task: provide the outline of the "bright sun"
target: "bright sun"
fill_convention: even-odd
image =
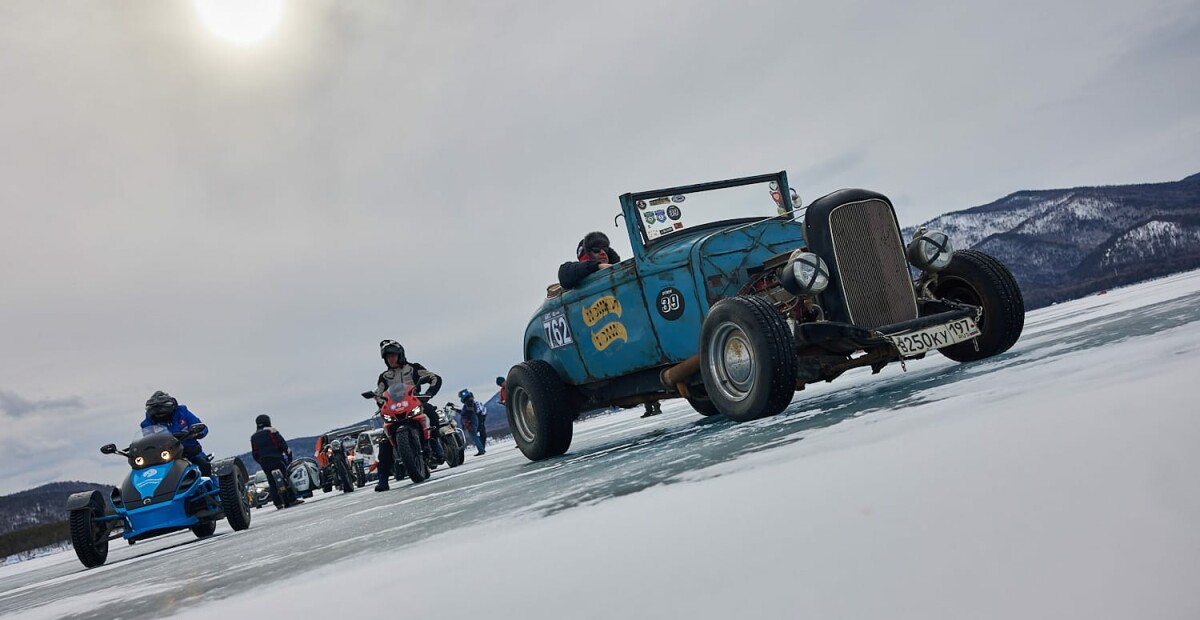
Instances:
[[[273,32],[279,22],[282,11],[283,0],[194,0],[195,6],[204,25],[216,36],[236,45],[250,45],[260,42]]]

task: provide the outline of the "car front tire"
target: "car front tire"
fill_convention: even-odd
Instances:
[[[796,362],[793,336],[786,321],[770,302],[755,296],[739,296],[721,300],[713,305],[701,328],[700,368],[706,394],[716,409],[735,421],[743,422],[778,414],[788,406],[795,392],[796,376]]]
[[[1025,311],[1022,293],[1010,271],[998,260],[983,252],[971,249],[956,251],[949,265],[938,273],[937,283],[933,290],[935,296],[981,307],[983,312],[978,325],[980,333],[975,342],[967,341],[939,349],[944,356],[959,362],[974,361],[1003,353],[1015,343],[1023,330]]]

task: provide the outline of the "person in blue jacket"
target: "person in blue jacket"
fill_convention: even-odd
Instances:
[[[478,450],[475,456],[483,456],[486,451],[486,419],[487,411],[485,406],[477,402],[473,394],[469,390],[464,388],[458,394],[463,406],[460,413],[462,424]]]
[[[172,434],[186,431],[190,426],[201,423],[200,419],[166,392],[156,391],[146,402],[146,410],[145,419],[140,423],[143,429],[152,425],[165,426]],[[212,471],[208,455],[203,450],[198,440],[206,436],[208,432],[207,427],[197,435],[182,441],[185,457],[199,468],[203,476],[211,477]]]

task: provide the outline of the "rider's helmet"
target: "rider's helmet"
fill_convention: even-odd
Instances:
[[[271,420],[267,414],[261,414],[256,417],[255,423],[259,429],[271,426]]]
[[[472,397],[473,395],[469,390],[464,388],[464,389],[460,390],[458,394],[460,401],[465,403],[467,399]]]
[[[380,354],[382,359],[386,360],[386,356],[389,354],[397,354],[399,363],[402,365],[406,362],[404,347],[397,341],[388,339],[380,342]]]
[[[499,386],[503,386],[505,383],[505,377],[499,375],[496,379],[496,385]]]
[[[146,411],[149,418],[154,422],[165,424],[169,423],[174,415],[178,404],[176,399],[165,392],[161,391],[156,391],[146,402]]]

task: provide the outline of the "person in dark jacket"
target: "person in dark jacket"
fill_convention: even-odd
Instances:
[[[485,406],[477,402],[473,394],[468,389],[462,389],[458,395],[462,403],[461,420],[464,428],[468,433],[477,449],[475,456],[483,456],[486,451],[486,419],[487,411]]]
[[[442,384],[441,378],[421,365],[407,360],[404,347],[396,340],[382,340],[380,344],[380,354],[387,368],[377,379],[377,387],[374,393],[377,405],[383,406],[383,396],[393,383],[402,383],[414,386],[419,393],[421,385],[428,385],[422,395],[429,397],[436,395]],[[374,491],[386,491],[390,489],[388,481],[395,461],[394,449],[390,441],[395,435],[389,435],[389,440],[380,441],[377,461],[379,478]],[[428,423],[435,429],[439,424],[439,419],[435,408],[425,401],[424,412]],[[444,462],[444,453],[439,440],[427,441],[427,447],[435,457]],[[369,392],[363,396],[370,396]]]
[[[292,459],[292,453],[286,441],[278,431],[272,427],[270,418],[266,414],[257,416],[255,421],[257,429],[250,439],[253,457],[266,475],[271,499],[277,509],[291,506],[304,502],[294,497],[291,487],[286,485],[284,489],[278,488],[274,472],[279,471],[285,481],[287,476],[287,465]]]
[[[201,420],[184,405],[180,405],[176,399],[164,391],[156,391],[145,403],[145,418],[140,425],[143,429],[156,425],[166,427],[170,433],[186,432],[192,425],[201,424]],[[208,433],[207,427],[198,434],[181,441],[185,458],[197,466],[204,477],[211,477],[212,471],[209,455],[205,454],[198,440],[205,437]]]
[[[565,289],[575,289],[583,279],[601,269],[609,268],[620,261],[620,257],[610,245],[608,237],[603,232],[591,232],[586,235],[577,246],[577,261],[571,261],[561,264],[558,273],[559,284]]]

